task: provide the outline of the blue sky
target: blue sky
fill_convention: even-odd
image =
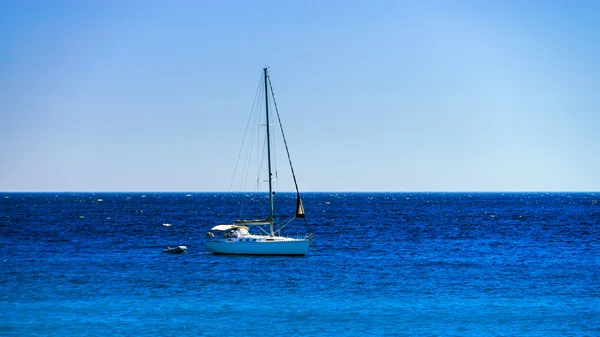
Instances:
[[[42,1],[0,1],[0,191],[227,191],[263,65],[268,65],[302,191],[600,191],[600,1]]]

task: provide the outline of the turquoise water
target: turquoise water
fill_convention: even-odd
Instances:
[[[600,193],[480,193],[311,193],[304,195],[304,203],[316,241],[306,257],[260,257],[211,255],[204,248],[205,232],[215,224],[231,222],[239,208],[229,195],[216,193],[76,193],[1,193],[0,198],[0,336],[32,335],[81,336],[130,335],[251,336],[261,335],[356,336],[375,335],[418,336],[600,336]],[[188,245],[188,252],[180,255],[161,254],[165,246]],[[283,196],[293,206],[293,194]]]

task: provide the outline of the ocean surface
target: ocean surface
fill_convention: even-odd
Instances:
[[[240,209],[234,195],[217,193],[0,193],[0,336],[300,336],[600,336],[600,193],[304,193],[304,203],[315,242],[305,257],[226,256],[214,255],[205,250],[206,231],[216,224],[230,223]],[[180,255],[162,254],[165,246],[186,245],[189,252]],[[282,200],[293,199],[293,195],[282,194]]]

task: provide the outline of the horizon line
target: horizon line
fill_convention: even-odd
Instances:
[[[402,191],[395,191],[391,190],[387,191],[349,190],[336,190],[324,191],[306,191],[300,192],[300,194],[311,193],[600,193],[600,190],[467,190],[459,191],[461,190],[446,191],[442,190]],[[0,193],[221,193],[225,194],[230,193],[242,193],[265,194],[269,194],[265,191],[170,191],[166,190],[162,191],[142,190],[101,191],[83,190],[50,191],[30,190],[17,190],[13,191],[0,191]],[[296,193],[296,191],[277,191],[274,193]]]

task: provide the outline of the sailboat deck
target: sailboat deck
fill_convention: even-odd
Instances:
[[[255,235],[249,234],[251,235],[246,235],[242,237],[225,238],[223,237],[215,237],[210,241],[229,242],[255,242],[259,243],[264,242],[287,242],[302,241],[306,241],[307,239],[303,237],[294,238],[288,237],[273,236],[259,235]]]

